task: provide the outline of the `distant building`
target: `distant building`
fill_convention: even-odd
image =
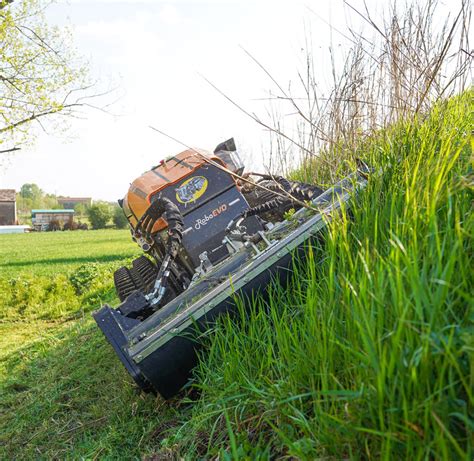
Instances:
[[[13,225],[17,224],[16,194],[16,191],[13,189],[0,189],[0,225]]]
[[[81,204],[85,205],[86,206],[91,206],[92,204],[92,198],[88,197],[58,197],[57,199],[59,204],[63,206],[66,209],[73,209],[76,205]]]
[[[42,231],[48,230],[51,223],[54,222],[58,222],[62,227],[65,223],[70,221],[74,219],[74,215],[75,211],[72,209],[60,209],[44,210],[36,209],[32,211],[32,226],[35,230]]]

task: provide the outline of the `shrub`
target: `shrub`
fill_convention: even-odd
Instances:
[[[77,223],[71,218],[70,220],[65,223],[64,224],[63,229],[64,231],[69,230],[76,230],[79,228],[79,224]]]
[[[93,229],[98,229],[105,228],[108,222],[111,218],[111,211],[109,206],[105,203],[96,203],[87,209],[87,213],[88,217]]]
[[[59,220],[56,220],[54,219],[49,222],[48,229],[46,230],[51,231],[57,231],[61,230],[61,224]]]
[[[115,227],[119,229],[123,229],[127,228],[128,225],[128,221],[123,211],[120,207],[115,207],[113,216],[113,220]]]

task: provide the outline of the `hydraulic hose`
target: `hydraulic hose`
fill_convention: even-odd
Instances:
[[[153,201],[138,222],[134,230],[149,240],[154,226],[157,220],[163,217],[168,223],[168,241],[166,251],[174,258],[176,255],[182,240],[183,225],[183,218],[179,209],[171,200],[165,197],[159,197]]]
[[[163,197],[157,197],[151,204],[139,221],[135,229],[139,233],[144,234],[147,239],[150,238],[153,228],[157,220],[163,217],[168,222],[168,239],[166,247],[166,251],[154,285],[153,291],[146,296],[152,306],[158,305],[164,297],[168,284],[168,280],[170,273],[169,267],[172,261],[177,255],[181,243],[184,223],[183,218],[179,209],[170,199]]]

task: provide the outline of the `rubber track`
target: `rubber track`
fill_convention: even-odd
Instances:
[[[123,301],[134,291],[138,289],[138,288],[128,268],[124,267],[120,267],[119,269],[114,272],[114,282],[117,294],[120,300]]]
[[[131,272],[136,274],[140,281],[141,289],[144,291],[148,291],[151,287],[155,281],[158,272],[157,268],[153,262],[145,256],[141,256],[132,262],[132,268]]]
[[[139,290],[146,293],[150,290],[155,280],[157,273],[157,268],[153,262],[145,256],[141,256],[132,262],[132,268],[120,267],[114,274],[114,282],[117,294],[120,300],[123,301],[134,291]]]

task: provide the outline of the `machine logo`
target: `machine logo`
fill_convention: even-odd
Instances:
[[[185,204],[196,201],[204,194],[207,189],[208,185],[208,179],[202,176],[194,176],[182,183],[180,187],[176,189],[176,198],[180,203]]]
[[[228,207],[226,203],[222,204],[217,208],[211,211],[211,213],[207,215],[204,215],[203,217],[196,220],[194,227],[197,230],[206,225],[210,221],[218,216],[224,212],[227,211]]]

